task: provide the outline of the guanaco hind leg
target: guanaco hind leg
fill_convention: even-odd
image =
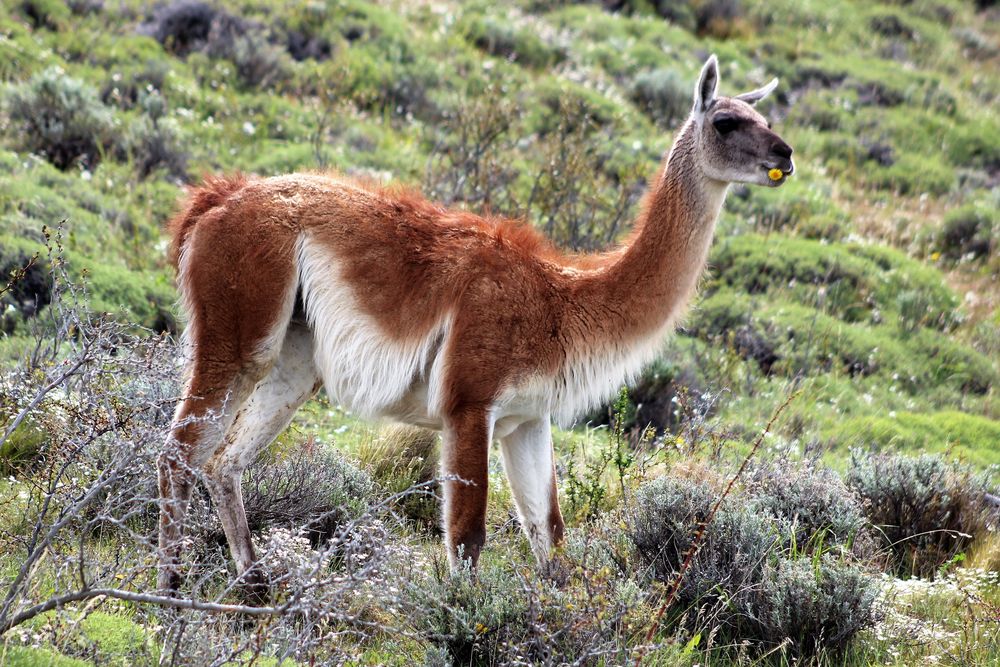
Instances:
[[[179,585],[183,522],[196,472],[204,467],[220,449],[237,413],[276,362],[292,315],[296,286],[295,244],[271,234],[275,243],[263,252],[254,235],[249,233],[257,223],[251,210],[247,215],[224,215],[221,208],[204,214],[188,234],[179,262],[178,284],[191,319],[187,328],[191,352],[188,382],[158,462],[160,505],[158,588],[173,591]],[[233,266],[242,268],[234,274]]]
[[[158,588],[162,590],[176,590],[180,582],[180,567],[183,525],[196,473],[216,452],[239,407],[250,395],[264,369],[246,368],[196,357],[192,376],[167,436],[167,441],[158,461],[158,476],[160,500],[159,544],[160,564],[158,575]]]
[[[316,393],[320,385],[319,378],[313,359],[313,335],[304,325],[292,324],[288,329],[278,358],[267,377],[259,383],[251,396],[237,413],[221,448],[205,467],[205,479],[222,523],[231,552],[240,574],[245,576],[246,582],[252,587],[263,583],[259,575],[247,574],[255,562],[256,558],[245,513],[241,488],[242,473],[262,449],[266,447],[287,427],[298,407]]]
[[[523,424],[501,440],[501,451],[507,476],[524,532],[539,563],[545,563],[551,555],[551,549],[562,541],[564,526],[558,503],[551,437],[551,427],[547,416]]]

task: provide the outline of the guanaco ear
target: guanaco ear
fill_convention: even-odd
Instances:
[[[698,83],[695,90],[694,99],[694,113],[703,113],[707,112],[715,98],[719,79],[718,64],[716,56],[712,54],[705,63],[701,71]]]
[[[754,105],[773,91],[777,87],[779,80],[775,78],[762,87],[752,91],[738,95],[734,98],[745,102],[749,104]]]

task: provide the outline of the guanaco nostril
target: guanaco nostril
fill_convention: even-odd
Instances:
[[[773,154],[786,159],[790,158],[793,152],[791,147],[787,144],[783,142],[780,142],[772,146],[771,151]]]

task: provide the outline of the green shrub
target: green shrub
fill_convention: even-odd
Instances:
[[[800,302],[813,307],[819,306],[848,322],[860,322],[873,317],[878,309],[883,320],[893,315],[905,315],[918,325],[948,328],[954,321],[957,301],[937,272],[893,249],[872,245],[850,244],[828,244],[813,240],[749,234],[727,239],[714,247],[711,259],[719,281],[752,294],[790,289]],[[919,308],[914,309],[908,292],[915,292],[920,300]]]
[[[966,466],[947,462],[939,456],[925,455],[913,457],[903,455],[871,454],[854,449],[846,479],[847,484],[862,498],[868,519],[879,529],[884,547],[893,551],[898,572],[925,577],[934,575],[939,567],[967,549],[973,539],[987,531],[987,519],[984,495],[988,490],[985,477]]]
[[[862,174],[862,180],[878,188],[894,191],[904,195],[919,195],[925,193],[936,196],[947,194],[955,187],[956,176],[952,167],[942,161],[929,159],[924,156],[905,152],[894,164],[885,168],[871,167]]]
[[[44,450],[49,440],[49,434],[29,417],[24,420],[18,427],[0,446],[0,475],[10,475],[24,467],[28,467],[36,461],[40,452]],[[0,423],[0,434],[5,430],[13,418],[12,414],[9,421],[4,414],[4,418]],[[0,402],[0,407],[5,407]]]
[[[133,271],[111,264],[101,264],[93,263],[86,267],[86,285],[90,299],[90,306],[94,314],[106,313],[119,318],[123,317],[131,322],[158,332],[177,330],[175,310],[176,293],[165,275]],[[73,266],[75,273],[81,271],[80,263]]]
[[[61,0],[21,0],[19,9],[29,21],[33,28],[39,29],[58,30],[67,23],[70,16],[70,12],[65,2]]]
[[[900,411],[892,415],[869,415],[851,418],[840,422],[827,435],[839,445],[873,448],[883,452],[901,451],[910,455],[924,452],[953,455],[983,468],[993,465],[1000,465],[1000,453],[994,445],[1000,441],[1000,422],[982,416],[967,414],[953,410],[945,410],[940,412],[920,413]]]
[[[8,667],[91,667],[94,663],[66,656],[54,650],[46,648],[32,648],[6,645],[0,649],[0,660]]]
[[[23,84],[12,88],[8,96],[9,115],[17,131],[18,144],[21,149],[42,154],[57,168],[64,170],[78,163],[92,169],[114,142],[113,135],[115,121],[111,110],[101,103],[95,90],[81,80],[68,76],[59,67],[50,67]]]
[[[957,167],[978,168],[994,175],[1000,168],[1000,124],[994,118],[984,117],[967,120],[956,124],[947,135],[945,144],[949,160]]]

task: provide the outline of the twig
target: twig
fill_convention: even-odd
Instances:
[[[190,609],[212,613],[236,613],[254,616],[272,616],[285,614],[294,611],[289,604],[275,607],[260,607],[210,602],[200,600],[179,598],[136,592],[113,588],[95,588],[97,589],[82,590],[49,599],[22,612],[0,625],[0,637],[12,628],[38,615],[61,607],[70,603],[104,597],[181,609]]]

